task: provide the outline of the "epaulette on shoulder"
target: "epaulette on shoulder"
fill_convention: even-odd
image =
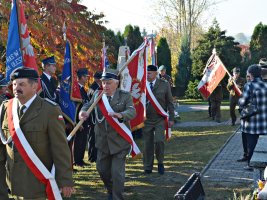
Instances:
[[[45,100],[51,104],[57,106],[55,105],[59,105],[57,103],[47,98],[44,98],[44,100]]]

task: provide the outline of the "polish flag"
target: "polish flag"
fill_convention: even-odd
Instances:
[[[197,87],[201,94],[206,100],[224,77],[227,71],[224,65],[220,59],[216,54],[213,54],[210,58],[205,69],[204,74],[204,75],[201,80]]]

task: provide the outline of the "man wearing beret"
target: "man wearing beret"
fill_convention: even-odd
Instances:
[[[17,199],[30,200],[28,199],[43,200],[47,199],[47,196],[52,194],[52,191],[46,190],[50,185],[54,193],[60,195],[59,189],[64,197],[70,197],[73,191],[73,185],[71,163],[70,153],[64,131],[64,123],[62,113],[59,107],[53,102],[43,99],[36,95],[38,87],[38,74],[34,69],[22,67],[15,70],[11,75],[11,79],[13,87],[14,98],[2,103],[1,108],[1,123],[0,158],[0,168],[3,169],[3,165],[6,165],[7,183],[12,195]],[[0,200],[7,200],[7,195],[0,189]],[[51,171],[54,163],[55,169],[55,179]],[[1,181],[4,178],[0,177]]]
[[[47,98],[51,100],[51,101],[58,102],[58,97],[56,92],[57,86],[57,82],[53,76],[55,75],[56,69],[56,64],[54,56],[50,56],[52,57],[48,57],[42,60],[43,70],[43,72],[41,76],[40,75],[41,80],[42,90],[40,94],[38,95],[43,98]]]
[[[125,140],[122,136],[122,132],[117,132],[114,127],[119,124],[119,126],[130,127],[129,121],[135,117],[136,113],[130,93],[119,89],[119,79],[117,70],[107,69],[102,73],[102,85],[104,92],[101,100],[100,100],[95,108],[96,120],[95,130],[96,138],[97,157],[96,166],[102,180],[108,192],[108,200],[120,200],[124,199],[123,196],[125,177],[125,164],[126,156],[130,150],[130,143]],[[80,119],[86,119],[88,115],[86,111],[99,95],[100,91],[94,92],[94,94],[89,104],[85,104],[82,108],[82,110],[79,114]],[[115,126],[112,122],[116,121]],[[107,112],[103,109],[106,108]]]
[[[83,160],[86,147],[87,140],[87,136],[89,132],[89,120],[86,120],[83,124],[81,128],[79,129],[75,135],[74,142],[74,165],[76,165],[82,167],[83,167],[85,163]],[[84,87],[88,80],[88,76],[89,76],[87,68],[81,68],[77,70],[78,82],[82,99],[82,103],[78,106],[78,108],[77,112],[79,112],[84,104],[89,102],[89,97],[88,99],[87,93]]]
[[[95,135],[94,128],[96,121],[96,117],[94,112],[93,111],[90,115],[89,123],[90,127],[88,138],[88,160],[91,162],[96,162],[97,158],[97,149],[95,146]],[[101,84],[102,72],[98,71],[99,72],[95,72],[94,77],[94,81],[90,87],[89,86],[88,96],[91,101],[93,95],[95,91],[100,89],[101,88]]]
[[[229,91],[230,95],[229,94],[230,108],[230,114],[232,122],[233,127],[234,126],[237,118],[236,116],[235,109],[238,103],[239,98],[239,94],[237,94],[234,88],[234,82],[235,82],[237,86],[240,90],[241,92],[243,89],[243,87],[245,83],[246,82],[244,78],[240,77],[240,68],[235,67],[233,70],[233,76],[228,79],[227,90]]]
[[[144,157],[143,161],[144,165],[144,171],[146,175],[152,173],[153,166],[154,162],[154,149],[155,151],[156,158],[158,162],[158,173],[163,175],[165,170],[164,165],[164,154],[165,128],[166,130],[165,123],[165,118],[157,112],[157,111],[153,106],[151,102],[147,101],[146,110],[146,118],[145,125],[143,129],[144,147]],[[157,67],[153,65],[149,65],[147,68],[147,80],[153,94],[156,99],[160,105],[164,110],[169,112],[169,118],[168,122],[170,127],[172,127],[174,123],[174,111],[173,98],[171,92],[170,84],[167,81],[157,78]]]

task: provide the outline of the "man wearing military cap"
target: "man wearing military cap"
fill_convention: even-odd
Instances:
[[[83,160],[86,147],[87,140],[87,136],[89,132],[89,120],[85,120],[85,121],[82,126],[83,127],[79,129],[75,135],[74,142],[74,164],[78,166],[82,167],[86,164],[85,163]],[[85,89],[85,84],[87,83],[89,74],[88,73],[88,69],[86,68],[81,68],[77,70],[78,82],[82,99],[82,103],[78,106],[77,113],[79,112],[84,104],[89,102],[89,97],[88,99],[87,93]],[[79,120],[77,116],[77,118],[77,123]]]
[[[229,94],[230,108],[230,113],[232,124],[233,125],[235,125],[236,119],[237,119],[235,111],[235,109],[238,103],[239,97],[239,93],[238,95],[236,91],[234,88],[234,82],[235,82],[237,87],[242,91],[245,83],[246,81],[244,78],[240,77],[240,68],[236,67],[232,70],[233,72],[233,76],[228,79],[227,90],[229,91],[230,95]]]
[[[59,186],[63,196],[70,197],[73,191],[73,185],[70,152],[68,146],[64,130],[64,123],[62,113],[59,107],[54,103],[49,100],[43,99],[36,95],[38,87],[38,74],[34,69],[23,67],[15,70],[11,75],[11,79],[13,87],[14,98],[2,103],[1,108],[1,123],[0,158],[0,170],[6,165],[7,180],[7,184],[15,198],[26,200],[30,199],[43,200],[47,199],[47,193],[46,188],[51,181]],[[41,182],[53,176],[50,172],[54,163],[55,167],[55,179],[51,178],[45,184]],[[7,200],[7,192],[0,190],[0,200]],[[58,188],[53,188],[53,191],[57,191],[60,195]],[[34,165],[39,171],[35,170]],[[2,189],[2,184],[0,187]]]
[[[97,169],[104,184],[108,191],[108,199],[119,200],[124,199],[123,196],[125,177],[125,164],[126,156],[130,150],[130,144],[121,136],[121,132],[116,131],[113,124],[107,121],[106,113],[103,113],[103,105],[99,102],[95,108],[96,119],[95,132],[96,137],[97,159],[96,163]],[[112,108],[114,112],[108,112],[108,117],[114,118],[118,119],[119,123],[124,123],[130,129],[129,121],[135,117],[136,113],[130,93],[119,89],[119,79],[117,70],[109,69],[104,70],[101,80],[104,93],[102,100],[108,98],[109,105],[103,104]],[[89,104],[84,105],[79,115],[80,119],[85,119],[89,116],[85,111],[87,110],[101,92],[96,91],[93,96]]]
[[[48,57],[42,60],[43,72],[41,76],[40,77],[41,79],[42,91],[39,95],[43,98],[47,98],[55,102],[58,102],[58,97],[56,92],[57,86],[57,82],[53,76],[55,75],[56,69],[56,64],[55,57],[53,56],[49,57]]]
[[[166,73],[166,67],[163,65],[160,66],[158,72],[159,70],[159,77],[164,80],[168,81],[171,87],[173,87],[173,82],[171,77],[167,74]]]
[[[164,165],[164,145],[165,137],[164,132],[165,134],[165,118],[157,112],[157,111],[149,101],[147,101],[146,110],[146,118],[145,125],[143,129],[144,149],[144,154],[143,152],[144,157],[143,161],[144,165],[144,172],[147,174],[153,173],[152,172],[154,161],[154,152],[158,161],[158,173],[163,175],[165,170]],[[169,111],[169,118],[168,122],[170,127],[172,127],[174,123],[174,111],[173,98],[171,92],[170,84],[165,80],[157,78],[157,67],[153,65],[149,65],[147,68],[147,80],[154,96],[158,102],[165,112]]]

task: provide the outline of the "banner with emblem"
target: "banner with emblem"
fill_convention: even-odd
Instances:
[[[59,104],[63,113],[65,118],[72,124],[74,125],[76,120],[77,109],[76,108],[76,103],[73,101],[77,101],[82,98],[81,97],[79,86],[77,80],[78,79],[73,76],[76,74],[73,68],[72,64],[72,60],[71,45],[69,41],[67,39],[66,44],[64,62],[64,63],[61,80],[60,83],[60,87]],[[71,97],[75,92],[75,98]]]
[[[8,35],[6,59],[6,80],[9,81],[10,79],[10,74],[16,69],[23,66],[35,69],[38,73],[38,68],[36,62],[34,50],[30,42],[30,35],[28,31],[26,19],[24,9],[25,5],[21,1],[13,0],[12,5]],[[40,82],[38,87],[41,88]]]
[[[204,70],[204,75],[201,80],[197,87],[197,88],[201,94],[206,100],[224,77],[227,71],[227,70],[222,62],[219,57],[218,55],[217,57],[215,50],[214,51],[212,55],[209,59]]]
[[[144,126],[145,114],[146,96],[145,92],[146,84],[146,54],[147,40],[145,40],[138,49],[133,52],[134,57],[127,67],[123,70],[121,74],[122,78],[121,85],[121,89],[127,91],[131,92],[132,98],[133,96],[133,101],[136,111],[137,115],[134,119],[130,121],[131,127],[132,130],[136,130],[143,127]]]

